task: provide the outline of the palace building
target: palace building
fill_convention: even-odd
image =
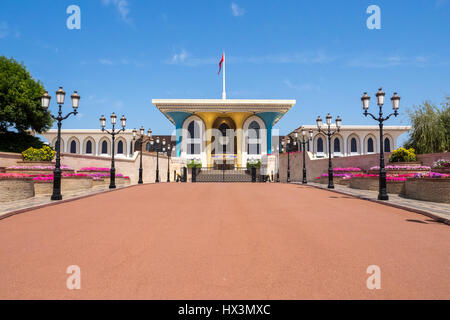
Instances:
[[[153,139],[159,138],[172,146],[171,155],[182,163],[193,161],[200,163],[203,168],[224,169],[245,168],[249,161],[261,161],[263,170],[272,170],[276,164],[275,156],[282,151],[281,141],[290,139],[290,144],[287,150],[292,152],[300,150],[299,143],[294,142],[295,132],[313,130],[313,136],[308,148],[312,159],[322,158],[328,155],[328,138],[313,125],[302,125],[283,138],[273,131],[274,125],[296,104],[295,100],[184,99],[155,99],[151,102],[175,127],[172,135],[160,136],[153,136]],[[410,130],[411,126],[384,126],[384,137],[380,141],[378,125],[341,125],[340,132],[332,137],[331,152],[333,157],[341,157],[379,153],[381,143],[386,153],[397,148],[397,142],[400,135]],[[99,129],[63,129],[61,133],[61,152],[77,154],[111,157],[111,137]],[[133,137],[132,130],[128,129],[116,137],[115,144],[115,156],[127,158],[132,158],[139,147]],[[56,142],[57,130],[52,129],[42,134],[54,148]],[[143,147],[143,151],[155,151],[145,136]]]
[[[271,154],[272,146],[272,128],[290,108],[295,105],[296,100],[246,100],[224,99],[155,99],[151,102],[175,125],[176,133],[176,156],[186,160],[201,162],[202,167],[215,168],[238,168],[246,166],[248,160],[260,160],[263,156]]]

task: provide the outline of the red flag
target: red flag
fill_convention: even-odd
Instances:
[[[218,74],[220,74],[222,67],[222,65],[224,61],[224,52],[222,56],[222,57],[219,63],[219,70]]]

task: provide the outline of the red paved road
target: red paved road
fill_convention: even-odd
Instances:
[[[93,298],[148,299],[281,299],[450,298],[450,230],[448,226],[430,221],[421,215],[309,187],[281,184],[161,184],[134,187],[24,213],[0,221],[0,298],[63,299]],[[66,290],[66,267],[77,264],[81,268],[82,290]],[[368,265],[378,265],[381,269],[381,290],[368,290],[366,285]],[[421,220],[425,224],[407,220]]]

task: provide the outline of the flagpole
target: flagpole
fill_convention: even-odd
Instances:
[[[223,58],[224,56],[223,65],[223,86],[222,99],[225,100],[226,100],[226,95],[225,78],[225,73],[226,65],[225,52],[223,52]]]

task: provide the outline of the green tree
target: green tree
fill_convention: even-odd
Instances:
[[[436,153],[450,151],[450,98],[446,96],[446,101],[439,107],[427,101],[422,104],[423,105],[416,106],[408,112],[412,125],[412,130],[409,139],[405,145],[408,148],[414,148],[418,154],[429,153]]]
[[[13,128],[20,134],[25,133],[25,131],[30,129],[40,133],[50,128],[52,124],[52,119],[49,113],[41,108],[40,97],[44,92],[44,88],[40,81],[34,80],[29,72],[24,65],[19,63],[12,58],[9,59],[0,55],[0,132],[4,133]]]

